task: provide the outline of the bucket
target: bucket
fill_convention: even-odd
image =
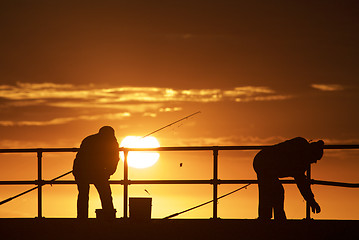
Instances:
[[[151,212],[152,198],[129,198],[129,205],[130,219],[137,220],[150,220],[151,218]]]

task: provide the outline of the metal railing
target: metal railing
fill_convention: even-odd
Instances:
[[[213,220],[218,218],[217,199],[218,201],[218,185],[223,184],[258,184],[257,180],[222,180],[218,178],[218,164],[219,160],[218,155],[219,151],[242,150],[261,150],[270,146],[209,146],[207,147],[199,146],[197,147],[170,147],[148,148],[119,148],[119,152],[124,152],[124,176],[123,180],[109,180],[110,184],[120,184],[124,186],[123,195],[123,218],[128,218],[128,186],[134,184],[209,184],[213,186],[212,216]],[[154,151],[158,152],[165,151],[212,151],[213,155],[213,178],[206,180],[130,180],[128,177],[128,171],[127,156],[129,151]],[[43,218],[42,207],[42,195],[43,197],[42,187],[47,184],[55,185],[56,184],[76,184],[75,180],[56,180],[59,178],[72,172],[71,171],[52,180],[44,180],[42,176],[43,153],[78,152],[79,148],[36,148],[34,149],[0,149],[0,153],[37,153],[37,180],[17,181],[0,181],[0,185],[36,185],[36,187],[29,190],[21,194],[21,195],[33,190],[37,189],[38,201],[37,218]],[[359,187],[359,183],[347,183],[327,181],[321,181],[312,179],[310,166],[306,172],[308,180],[313,184],[332,186],[357,188]],[[359,145],[325,145],[323,149],[359,149]],[[306,207],[306,219],[310,219],[311,217],[310,207],[307,202]],[[282,183],[287,184],[295,184],[294,180],[281,180]]]

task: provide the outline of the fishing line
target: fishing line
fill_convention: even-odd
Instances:
[[[204,203],[200,204],[196,206],[185,210],[168,216],[162,219],[169,219],[179,215],[193,210],[197,208],[201,207],[210,203],[214,201],[212,200],[211,200]],[[248,184],[246,185],[241,187],[228,193],[221,196],[217,198],[217,200],[221,199],[243,189],[245,189],[252,184]]]

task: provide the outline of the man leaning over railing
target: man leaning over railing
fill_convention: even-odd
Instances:
[[[258,220],[268,220],[272,218],[272,210],[274,210],[274,219],[279,220],[286,220],[286,215],[284,209],[284,189],[279,179],[283,177],[294,177],[295,181],[300,192],[311,208],[313,213],[318,213],[322,210],[314,198],[314,195],[311,190],[309,181],[306,178],[305,172],[309,168],[310,164],[315,163],[322,158],[323,152],[324,142],[321,140],[309,143],[306,139],[299,137],[265,148],[256,155],[253,162],[254,169],[257,174],[259,191],[259,204],[258,211],[259,215]]]

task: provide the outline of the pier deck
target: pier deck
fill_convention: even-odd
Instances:
[[[221,219],[214,220],[208,219],[190,219],[168,220],[158,220],[154,219],[142,222],[132,220],[116,219],[112,221],[103,221],[96,219],[91,219],[84,221],[80,221],[76,219],[17,219],[0,219],[0,227],[1,239],[61,239],[65,240],[76,239],[99,239],[103,240],[108,239],[216,239],[314,239],[359,239],[359,220],[289,220],[283,223],[272,221],[266,223],[262,223],[255,220]]]

